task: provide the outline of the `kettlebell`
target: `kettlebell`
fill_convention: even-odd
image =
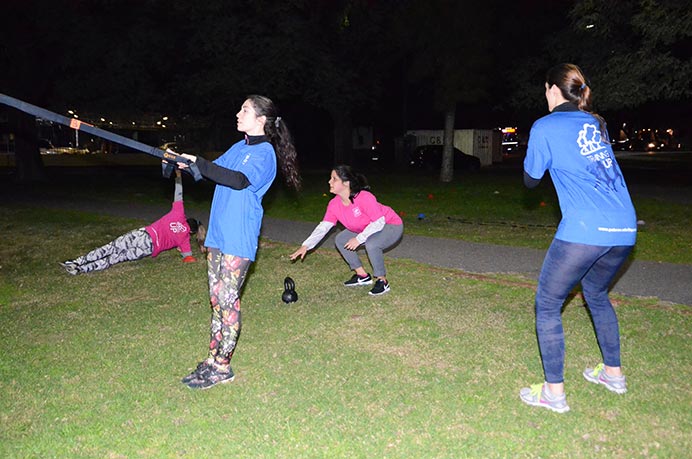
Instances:
[[[290,303],[298,301],[298,295],[295,290],[295,284],[292,278],[286,277],[284,280],[284,285],[285,289],[282,295],[282,301],[287,304]]]

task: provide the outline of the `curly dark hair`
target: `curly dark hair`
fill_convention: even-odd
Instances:
[[[296,152],[291,134],[284,120],[278,116],[277,108],[271,99],[260,95],[250,95],[246,97],[252,104],[257,116],[266,116],[266,122],[264,128],[265,133],[276,152],[280,169],[287,184],[296,190],[300,190],[301,186],[301,180]]]

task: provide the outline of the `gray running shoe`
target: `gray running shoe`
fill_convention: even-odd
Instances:
[[[623,394],[627,392],[626,381],[625,376],[611,376],[607,375],[603,363],[599,363],[594,369],[586,368],[583,374],[584,378],[590,382],[603,385],[609,390],[618,394]]]
[[[543,407],[558,413],[565,413],[570,409],[566,402],[566,398],[565,394],[559,395],[550,394],[545,383],[541,384],[537,384],[530,387],[521,389],[520,393],[520,397],[523,402],[529,405],[534,406]]]

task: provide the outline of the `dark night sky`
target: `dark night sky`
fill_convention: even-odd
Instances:
[[[199,78],[199,74],[217,65],[230,65],[234,73],[244,63],[271,68],[284,57],[280,54],[267,64],[252,56],[253,51],[269,57],[286,41],[286,36],[263,41],[266,36],[290,29],[286,14],[268,21],[255,2],[237,1],[240,8],[215,0],[206,1],[205,7],[222,6],[216,16],[193,18],[194,8],[183,9],[188,16],[179,16],[169,2],[153,0],[145,3],[135,1],[11,0],[0,5],[0,16],[7,18],[0,34],[0,63],[6,69],[0,77],[0,91],[52,108],[63,106],[73,97],[88,105],[114,107],[127,93],[133,107],[174,107],[180,113],[191,111],[232,120],[243,93],[254,91],[252,78],[244,79],[241,75],[221,88],[233,87],[230,91],[215,89],[217,82]],[[498,2],[493,22],[487,25],[492,30],[490,47],[494,68],[489,77],[492,81],[486,99],[476,103],[459,103],[457,110],[457,128],[490,128],[513,125],[528,129],[533,120],[546,113],[540,80],[536,81],[536,106],[521,109],[508,104],[508,90],[512,77],[512,66],[540,52],[543,41],[569,25],[567,15],[571,2],[522,1]],[[375,103],[353,111],[353,124],[375,125],[386,136],[399,135],[405,129],[442,128],[443,114],[432,107],[433,89],[428,79],[408,84],[399,63],[388,69]],[[299,138],[329,138],[329,110],[296,94],[310,92],[302,88],[290,97],[291,85],[279,76],[266,84],[287,95],[278,99]],[[657,121],[670,122],[689,115],[689,104],[651,103],[635,111],[626,110],[604,114],[616,123],[628,120],[641,124]],[[316,4],[318,12],[330,12],[328,4],[347,4],[336,1]],[[229,98],[217,103],[224,110],[215,115],[210,104],[225,96]],[[295,48],[312,47],[315,43],[296,38]],[[283,66],[294,76],[302,67],[283,62]],[[225,41],[230,45],[216,51],[213,44]],[[199,89],[206,84],[211,87],[210,96]],[[270,12],[283,3],[268,2]],[[392,50],[379,50],[383,61]],[[303,54],[297,50],[295,59],[312,58]],[[223,53],[233,56],[225,64]],[[215,64],[212,58],[217,54],[222,55]],[[191,29],[191,22],[202,25]],[[377,31],[382,38],[387,31]],[[232,10],[231,18],[223,13]],[[367,71],[361,81],[367,82]],[[215,30],[217,23],[225,26]],[[305,80],[313,75],[299,76]],[[374,1],[369,4],[388,4]]]

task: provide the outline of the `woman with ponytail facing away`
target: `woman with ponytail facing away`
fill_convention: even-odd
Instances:
[[[379,295],[389,292],[390,288],[386,275],[383,252],[396,244],[403,236],[403,221],[391,208],[380,203],[370,191],[366,178],[361,174],[356,174],[350,166],[340,165],[332,169],[329,182],[330,192],[336,196],[328,203],[324,218],[300,248],[290,255],[291,260],[304,259],[306,253],[317,245],[338,222],[346,228],[335,237],[335,246],[351,269],[355,272],[351,278],[344,282],[345,287],[371,285],[374,277],[366,272],[357,253],[359,246],[364,245],[373,269],[375,284],[368,294]]]
[[[572,64],[560,64],[550,69],[546,75],[545,96],[550,114],[536,121],[531,129],[524,167],[524,182],[529,189],[537,186],[547,170],[558,194],[562,219],[545,257],[539,278],[535,300],[536,328],[545,381],[520,391],[520,399],[530,405],[543,407],[559,413],[568,411],[564,387],[564,367],[565,343],[561,312],[566,299],[576,284],[581,283],[583,296],[590,313],[603,361],[581,373],[588,382],[598,384],[617,394],[626,393],[626,381],[621,369],[619,323],[608,294],[610,286],[635,244],[637,228],[635,211],[623,176],[611,148],[604,120],[592,111],[592,90],[580,68]]]

